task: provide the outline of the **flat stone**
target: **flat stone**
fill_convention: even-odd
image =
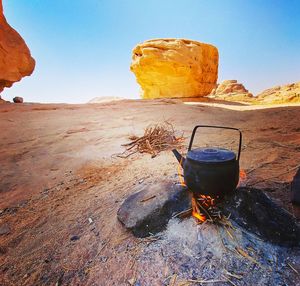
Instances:
[[[165,228],[170,218],[177,213],[181,212],[190,208],[191,206],[191,193],[184,187],[171,181],[167,181],[163,182],[150,185],[144,185],[137,190],[124,201],[118,211],[117,216],[120,222],[128,229],[132,230],[133,234],[138,237],[146,237],[159,232]]]
[[[76,235],[73,236],[69,239],[72,241],[76,241],[80,239],[80,237]]]

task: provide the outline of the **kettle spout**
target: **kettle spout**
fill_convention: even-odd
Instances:
[[[178,161],[182,168],[183,168],[185,160],[185,158],[175,149],[172,150],[172,151]]]

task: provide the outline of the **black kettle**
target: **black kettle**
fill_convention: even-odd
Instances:
[[[190,191],[199,195],[208,195],[214,198],[221,198],[235,190],[239,181],[239,164],[242,140],[242,134],[240,130],[236,128],[217,126],[199,125],[194,127],[189,146],[187,155],[185,159],[176,149],[171,150],[184,170],[184,177],[185,183]],[[226,149],[213,147],[205,148],[197,148],[192,150],[192,145],[197,128],[213,128],[235,130],[239,132],[239,141],[238,154],[236,155],[233,151]]]

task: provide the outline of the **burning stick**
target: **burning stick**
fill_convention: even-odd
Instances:
[[[202,222],[206,221],[206,217],[201,213],[195,196],[193,196],[192,199],[192,215],[196,218],[199,223],[204,223]]]

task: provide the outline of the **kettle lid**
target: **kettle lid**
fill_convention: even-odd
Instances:
[[[232,151],[227,149],[212,147],[206,148],[208,147],[204,148],[197,148],[189,151],[187,155],[187,159],[190,159],[196,161],[200,163],[220,163],[225,162],[232,161],[236,160],[236,154]]]

